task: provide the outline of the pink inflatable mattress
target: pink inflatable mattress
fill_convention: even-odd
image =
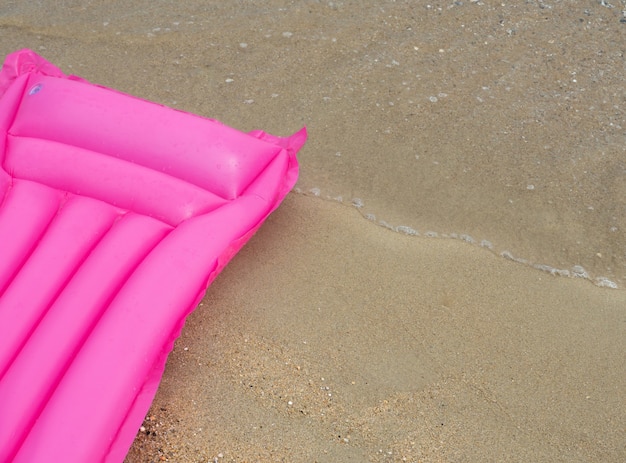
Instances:
[[[187,317],[203,296],[208,285],[294,186],[298,169],[295,154],[307,139],[304,130],[284,139],[261,132],[243,133],[212,120],[153,104],[67,75],[31,51],[24,50],[8,55],[0,74],[0,462],[122,462],[154,397],[168,355]]]

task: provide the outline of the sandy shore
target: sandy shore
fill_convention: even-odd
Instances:
[[[172,354],[153,407],[126,463],[162,461],[187,462],[249,462],[476,461],[555,462],[622,461],[626,455],[623,438],[626,427],[624,410],[626,293],[598,288],[584,280],[553,277],[492,255],[488,251],[454,240],[404,236],[368,222],[355,209],[293,193],[211,287],[198,310],[192,314]]]
[[[260,129],[285,136],[306,125],[311,137],[299,156],[301,172],[298,188],[310,195],[292,193],[217,279],[186,326],[171,355],[159,392],[125,463],[271,462],[626,462],[626,253],[624,51],[624,1],[537,2],[437,1],[254,1],[111,2],[9,2],[0,6],[0,50],[4,55],[27,46],[68,72],[130,94],[221,121],[242,130]],[[572,275],[579,264],[589,279],[557,277],[530,267],[534,263]],[[421,236],[406,236],[378,224],[416,228]],[[619,285],[619,291],[592,285],[599,276]],[[498,256],[503,251],[526,261],[526,266]],[[426,237],[427,232],[475,241]],[[325,197],[343,197],[341,205]],[[359,213],[350,203],[365,204]]]

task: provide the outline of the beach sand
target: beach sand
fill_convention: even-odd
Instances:
[[[286,136],[306,124],[310,139],[300,154],[301,172],[297,188],[212,284],[199,308],[190,316],[170,358],[157,396],[125,463],[188,462],[615,462],[626,461],[626,200],[624,60],[625,2],[486,2],[345,1],[137,2],[24,2],[0,6],[0,53],[29,47],[68,72],[152,101],[220,120],[242,130],[260,129]]]
[[[624,292],[597,288],[585,280],[554,277],[516,264],[459,241],[403,236],[365,221],[353,208],[292,194],[218,278],[196,312],[192,314],[170,358],[161,387],[127,462],[176,461],[192,462],[221,461],[349,462],[372,461],[539,461],[552,462],[621,461],[625,455],[624,372],[626,301]]]

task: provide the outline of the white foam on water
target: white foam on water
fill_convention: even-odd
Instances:
[[[412,236],[418,236],[419,234],[416,230],[410,227],[401,225],[402,226],[397,226],[395,229],[397,232]]]
[[[488,250],[495,253],[496,246],[488,239],[477,240],[465,233],[441,233],[429,230],[421,234],[415,229],[406,225],[394,225],[382,219],[378,220],[375,214],[365,211],[365,202],[360,198],[355,198],[345,202],[341,196],[323,195],[321,189],[317,187],[311,188],[306,192],[296,186],[293,191],[298,194],[317,197],[323,199],[339,203],[356,208],[368,222],[374,223],[391,231],[409,236],[445,239],[456,239]],[[619,285],[607,277],[601,276],[592,277],[581,265],[575,265],[570,269],[562,269],[550,265],[531,262],[527,259],[514,255],[511,251],[503,250],[498,255],[506,259],[558,277],[569,277],[586,279],[599,287],[614,289],[619,289]]]
[[[475,244],[476,242],[470,235],[464,234],[459,235],[459,237],[462,240],[472,244]]]
[[[581,266],[580,265],[576,265],[572,268],[573,276],[581,278],[589,279],[589,275],[585,269]]]
[[[383,220],[381,220],[377,223],[381,226],[390,230],[395,231],[396,231],[394,226],[390,224]]]
[[[353,198],[352,201],[352,205],[357,208],[360,209],[363,207],[364,207],[364,203],[362,199],[358,198]]]
[[[594,281],[595,284],[600,287],[605,287],[613,289],[618,289],[618,285],[614,282],[604,277],[596,277]]]

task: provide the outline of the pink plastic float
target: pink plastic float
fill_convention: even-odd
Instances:
[[[0,73],[0,325],[0,462],[122,462],[155,394],[168,355],[187,315],[195,308],[209,284],[295,184],[298,169],[295,155],[307,139],[304,129],[288,138],[279,138],[260,131],[245,134],[211,120],[157,105],[66,75],[30,50],[21,50],[8,56]]]

